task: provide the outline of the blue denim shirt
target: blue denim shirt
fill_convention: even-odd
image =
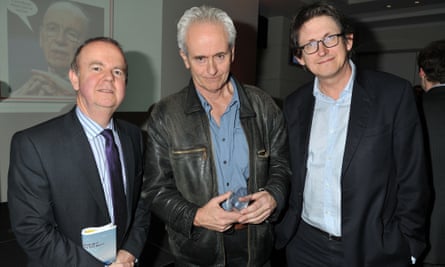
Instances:
[[[232,99],[223,115],[221,117],[219,126],[210,114],[212,108],[202,95],[197,91],[199,97],[209,119],[212,142],[212,149],[215,160],[215,166],[218,178],[218,193],[222,194],[229,191],[235,192],[240,188],[247,188],[247,180],[249,176],[249,151],[247,141],[239,117],[239,110],[240,106],[238,94],[235,82],[231,79],[231,83],[233,87],[233,94]]]

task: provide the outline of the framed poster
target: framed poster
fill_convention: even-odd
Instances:
[[[0,35],[5,36],[0,39],[0,78],[2,85],[0,92],[0,101],[5,102],[59,102],[74,102],[75,94],[68,79],[68,71],[76,49],[82,42],[91,37],[102,36],[112,37],[113,27],[113,0],[66,0],[62,1],[48,0],[9,0],[2,4],[0,19]]]

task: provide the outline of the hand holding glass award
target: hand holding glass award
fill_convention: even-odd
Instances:
[[[247,207],[249,203],[249,201],[240,201],[240,198],[243,197],[247,196],[247,188],[243,187],[241,187],[233,193],[230,196],[227,200],[222,203],[222,208],[227,211],[237,210],[241,210]]]

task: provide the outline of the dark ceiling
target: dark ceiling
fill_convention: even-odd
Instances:
[[[445,0],[355,0],[338,0],[333,2],[348,16],[359,21],[376,26],[389,26],[416,23],[429,23],[438,21],[445,22]],[[317,0],[259,0],[260,6],[259,14],[266,17],[279,16],[283,16],[291,18],[298,10],[302,5],[314,2]]]

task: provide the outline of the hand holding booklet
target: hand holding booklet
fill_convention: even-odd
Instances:
[[[82,239],[82,244],[85,250],[86,250],[92,255],[105,264],[111,264],[115,260],[116,256],[116,225],[111,223],[106,225],[98,227],[90,227],[82,229],[81,233]]]

